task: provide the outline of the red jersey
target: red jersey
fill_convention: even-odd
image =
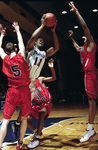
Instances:
[[[19,53],[14,56],[15,57],[10,58],[10,55],[6,55],[4,59],[3,60],[3,65],[2,70],[6,75],[8,79],[9,83],[8,81],[8,86],[12,87],[16,87],[25,86],[30,84],[29,72],[29,68],[26,62],[23,57],[22,57],[20,53]]]
[[[92,71],[96,70],[95,63],[95,53],[97,49],[97,46],[95,42],[94,43],[94,47],[92,51],[90,52],[87,51],[86,43],[85,42],[82,48],[81,47],[80,53],[81,61],[83,68],[84,71],[90,71],[94,70]]]
[[[38,77],[36,80],[35,78],[36,83],[35,88],[35,94],[33,100],[33,101],[40,105],[42,105],[46,103],[51,100],[52,100],[52,97],[49,92],[47,88],[43,87],[39,81]]]

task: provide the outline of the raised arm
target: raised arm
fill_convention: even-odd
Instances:
[[[35,30],[31,36],[31,37],[28,42],[26,48],[26,50],[31,50],[33,47],[37,38],[38,38],[42,31],[45,25],[45,15],[43,15],[41,19],[41,23],[40,27]]]
[[[57,20],[56,23],[51,29],[53,36],[54,43],[54,47],[49,48],[46,52],[46,56],[48,57],[53,55],[60,49],[59,44],[58,38],[56,34],[56,33],[55,29],[56,31]]]
[[[87,45],[88,43],[87,50],[89,52],[91,52],[93,50],[94,46],[94,42],[92,36],[88,27],[86,23],[81,15],[78,10],[75,6],[73,2],[71,1],[69,4],[70,8],[71,7],[70,11],[76,12],[75,13],[79,21],[82,28],[87,39]]]
[[[48,65],[51,71],[51,77],[40,77],[38,78],[42,81],[40,82],[49,82],[57,80],[56,79],[56,74],[54,68],[54,62],[53,64],[54,60],[52,59],[50,59],[48,63]]]
[[[0,47],[2,47],[3,38],[4,38],[6,30],[6,28],[3,28],[2,24],[0,24],[0,30],[1,34],[0,39]]]
[[[23,41],[23,40],[19,27],[18,22],[13,22],[12,26],[13,26],[15,30],[13,31],[16,32],[18,41],[19,53],[21,53],[21,54],[25,59],[25,47]]]
[[[73,38],[73,31],[71,30],[68,31],[69,35],[69,36],[77,52],[80,52],[80,49],[83,48],[79,46]]]
[[[0,32],[1,32],[0,39],[0,55],[1,59],[5,59],[3,58],[7,55],[4,51],[2,47],[3,39],[5,35],[6,29],[7,28],[3,28],[2,24],[0,24],[1,31]]]

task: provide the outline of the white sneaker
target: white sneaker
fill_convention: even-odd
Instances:
[[[85,134],[84,135],[80,140],[80,143],[82,143],[86,142],[90,140],[90,138],[92,138],[96,133],[92,127],[92,130],[86,130]]]
[[[39,145],[39,141],[35,139],[35,140],[26,146],[30,149],[37,147]]]

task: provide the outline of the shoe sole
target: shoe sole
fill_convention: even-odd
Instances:
[[[96,135],[96,132],[87,140],[79,143],[84,143],[89,141],[92,137]]]
[[[27,146],[28,149],[33,149],[37,147],[40,145],[37,145],[36,147],[32,148],[31,148]]]
[[[37,146],[33,148],[29,148],[27,145],[27,148],[32,150],[33,149],[39,146],[38,144]]]

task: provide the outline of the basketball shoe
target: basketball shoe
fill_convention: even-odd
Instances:
[[[88,141],[97,133],[93,130],[95,129],[93,128],[90,130],[87,129],[83,137],[80,139],[80,143],[83,143]]]
[[[22,150],[23,142],[18,141],[16,146],[16,150]]]
[[[31,149],[37,147],[39,144],[39,140],[35,139],[34,138],[33,142],[32,142],[26,146],[28,147],[26,148]]]
[[[2,147],[0,147],[0,150],[2,150]]]

